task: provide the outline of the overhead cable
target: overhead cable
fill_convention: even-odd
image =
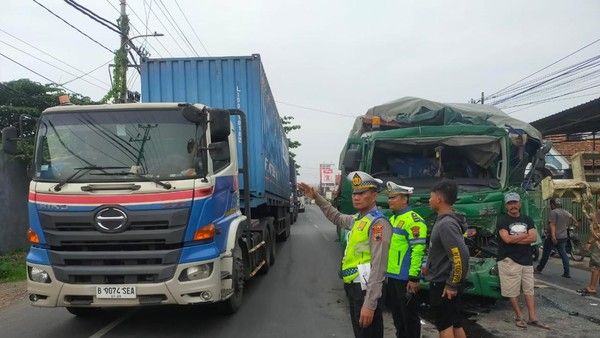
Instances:
[[[576,50],[576,51],[572,52],[556,61],[531,74],[513,83],[486,97],[486,100],[492,98],[497,94],[507,89],[520,82],[529,78],[534,75],[539,73],[544,70],[558,63],[588,47],[591,46],[600,41],[600,38],[599,38]]]
[[[1,43],[7,46],[27,55],[37,60],[58,70],[68,74],[72,76],[78,76],[75,74],[71,73],[71,72],[59,67],[44,60],[34,55],[23,50],[13,46],[1,40],[0,39],[0,43]],[[103,87],[95,83],[91,82],[86,79],[82,79],[82,81],[84,81],[91,85],[104,90],[109,90],[105,87]]]
[[[275,102],[286,105],[290,106],[307,110],[310,110],[327,114],[341,116],[347,117],[356,118],[356,116],[340,113],[328,111],[320,109],[314,108],[309,107],[295,104],[283,101],[278,101],[276,100]]]
[[[45,55],[64,65],[65,65],[81,73],[84,73],[84,71],[73,66],[69,64],[49,53],[37,47],[18,37],[0,28],[0,32],[2,32],[11,37],[36,50]],[[91,76],[88,71],[87,76],[94,79],[99,82],[103,83],[105,85],[110,86],[107,82],[92,75]]]
[[[122,34],[120,30],[119,26],[108,20],[101,17],[92,11],[79,4],[72,0],[64,0],[66,3],[85,15],[109,29],[114,32],[120,35]]]
[[[180,6],[177,0],[174,0],[179,10],[183,16],[187,23],[191,29],[193,33],[201,45],[204,51],[206,52],[207,56],[210,56],[210,54],[207,48],[203,42],[199,37],[194,28],[191,24],[187,17],[185,13]]]
[[[37,1],[38,0],[33,0],[33,3],[34,2],[59,19],[86,37],[94,42],[108,51],[113,54],[115,54],[114,51],[107,47],[106,46],[90,36],[61,17],[45,6]]]
[[[169,22],[174,28],[181,38],[185,41],[192,51],[196,56],[199,56],[199,54],[194,47],[190,42],[185,34],[179,25],[170,12],[167,6],[165,5],[164,4],[162,0],[158,0],[159,2],[164,8],[167,14],[165,15],[163,11],[163,13]],[[157,4],[158,8],[162,11],[161,7]]]
[[[75,94],[76,92],[52,80],[47,77],[28,67],[24,65],[4,54],[0,52],[0,56],[2,56],[7,59],[20,66],[43,78],[53,84]]]

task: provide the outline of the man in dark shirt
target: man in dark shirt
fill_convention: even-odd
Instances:
[[[452,207],[456,200],[458,190],[455,181],[443,180],[434,186],[430,194],[429,204],[432,209],[438,215],[432,231],[426,269],[426,276],[430,284],[430,304],[436,327],[439,333],[439,337],[466,337],[462,324],[461,301],[461,289],[468,272],[469,251],[464,241],[463,234],[467,229],[464,217],[454,212]]]
[[[537,233],[532,219],[525,215],[521,215],[520,210],[521,206],[519,193],[511,192],[506,194],[504,199],[507,213],[497,221],[497,229],[499,238],[498,257],[498,268],[501,286],[501,295],[508,298],[515,313],[515,325],[521,328],[526,328],[527,324],[546,329],[550,328],[538,321],[535,305],[534,292],[533,260],[531,253],[531,244],[537,240]],[[528,312],[529,321],[525,324],[518,300],[522,288]]]

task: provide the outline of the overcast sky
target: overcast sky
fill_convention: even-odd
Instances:
[[[317,183],[319,163],[338,163],[340,153],[355,117],[363,114],[371,107],[405,96],[415,96],[442,102],[466,102],[471,98],[479,98],[481,91],[492,93],[600,38],[600,1],[459,1],[355,1],[345,0],[314,1],[310,0],[284,1],[128,0],[130,19],[135,27],[144,34],[147,30],[134,12],[154,31],[166,34],[159,40],[173,56],[194,56],[164,16],[162,4],[166,6],[200,56],[207,56],[199,38],[211,56],[260,54],[281,115],[292,115],[303,128],[292,135],[302,143],[297,157],[301,166],[301,180]],[[58,83],[63,83],[110,61],[113,55],[65,24],[31,0],[3,0],[0,16],[0,52],[16,60]],[[110,49],[118,48],[119,36],[59,0],[37,0]],[[572,95],[580,97],[537,105],[512,114],[528,122],[599,97],[600,87]],[[91,74],[97,79],[86,77],[64,85],[75,91],[99,100],[106,92],[110,83],[107,67],[103,66]],[[28,78],[44,83],[48,81],[0,56],[0,81]],[[117,20],[119,0],[80,0],[77,2],[110,20]],[[566,67],[584,59],[600,54],[600,43],[596,43],[553,67],[547,71]],[[148,40],[151,57],[169,56],[155,37]],[[79,70],[74,70],[4,33],[8,32]],[[74,75],[55,69],[9,46],[14,46],[68,71]],[[132,79],[132,89],[140,90],[138,78]],[[183,9],[194,30],[189,27],[177,4]],[[311,110],[288,105],[281,102],[317,109]]]

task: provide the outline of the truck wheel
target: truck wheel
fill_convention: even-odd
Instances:
[[[67,311],[72,314],[78,317],[90,317],[96,315],[100,310],[99,308],[95,308],[91,307],[92,308],[84,307],[66,307]]]
[[[289,214],[285,216],[284,221],[284,231],[277,235],[277,241],[285,241],[289,238],[291,230],[291,221],[290,216]]]
[[[270,268],[275,262],[275,243],[274,239],[275,239],[273,228],[272,220],[268,220],[266,226],[266,232],[267,234],[265,240],[265,247],[264,245],[265,253],[265,263],[262,267],[259,272],[262,274],[267,274]]]
[[[238,242],[235,247],[233,251],[233,265],[231,279],[232,277],[232,282],[233,294],[226,300],[220,304],[220,312],[224,314],[232,314],[236,312],[240,307],[242,303],[244,284],[244,262],[241,249]]]

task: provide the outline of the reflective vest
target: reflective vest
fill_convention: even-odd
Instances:
[[[403,280],[409,280],[409,277],[415,278],[419,278],[421,269],[422,261],[425,253],[426,245],[427,228],[422,217],[408,207],[400,211],[402,213],[390,217],[390,222],[392,226],[392,236],[389,250],[387,271],[386,275],[391,278]]]
[[[359,214],[355,214],[353,225],[348,235],[347,244],[342,261],[341,277],[345,283],[352,283],[358,276],[358,265],[372,262],[371,261],[371,255],[369,238],[371,225],[379,219],[385,217],[378,209],[374,208],[365,215],[359,218]]]

